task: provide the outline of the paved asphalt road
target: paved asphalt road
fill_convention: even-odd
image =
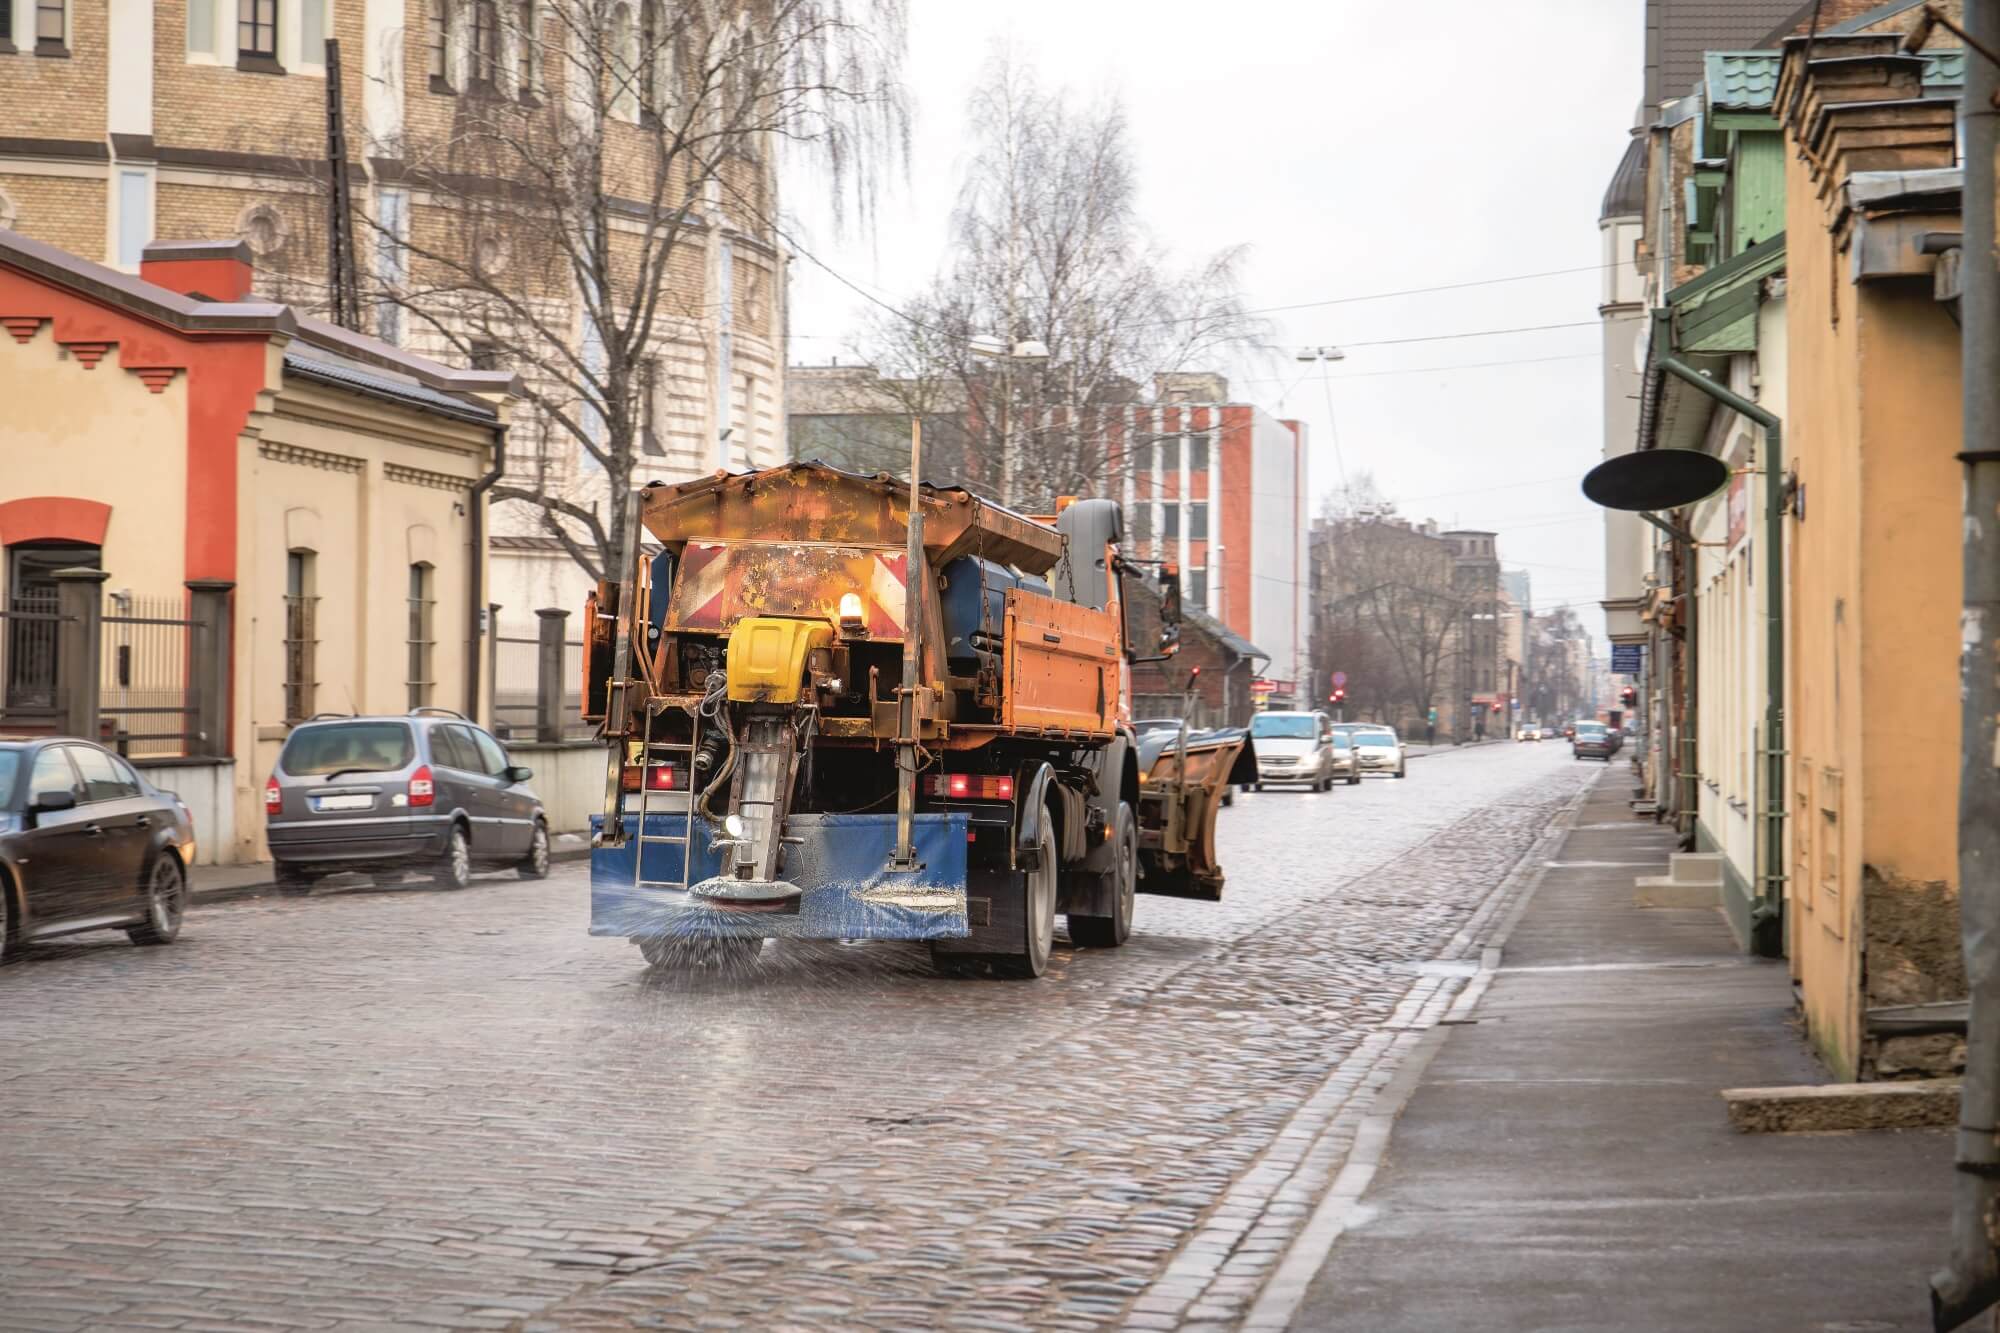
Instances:
[[[700,979],[653,977],[628,943],[586,936],[586,869],[570,864],[541,884],[494,877],[456,894],[416,886],[245,902],[196,912],[173,948],[137,949],[116,934],[31,949],[0,978],[0,1328],[1068,1328],[1233,1326],[1311,1206],[1283,1163],[1342,1150],[1337,1111],[1349,1090],[1379,1085],[1386,1029],[1462,984],[1462,968],[1436,961],[1563,805],[1604,770],[1553,746],[1504,745],[1425,757],[1403,782],[1245,796],[1221,816],[1229,887],[1220,905],[1142,897],[1136,938],[1122,951],[1060,949],[1049,976],[1036,983],[937,979],[920,946],[772,946],[747,973]]]

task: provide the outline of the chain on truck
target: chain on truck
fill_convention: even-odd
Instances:
[[[1120,509],[1108,500],[1069,501],[1050,520],[1025,516],[956,488],[916,487],[896,481],[800,462],[634,492],[620,577],[600,583],[585,609],[584,712],[608,747],[607,802],[593,822],[591,933],[632,938],[657,968],[747,962],[768,938],[925,940],[940,971],[1038,977],[1048,965],[1059,912],[1075,945],[1115,948],[1130,936],[1135,892],[1219,899],[1224,879],[1214,853],[1216,808],[1228,785],[1255,775],[1243,732],[1134,737],[1125,711],[1130,662],[1159,659],[1178,636],[1178,584],[1162,571],[1162,641],[1135,657],[1124,616],[1131,580],[1153,577],[1120,557]]]

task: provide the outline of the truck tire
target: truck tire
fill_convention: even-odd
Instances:
[[[1074,944],[1094,948],[1115,948],[1126,942],[1131,934],[1135,904],[1138,854],[1136,826],[1131,806],[1123,801],[1118,806],[1113,826],[1114,864],[1114,912],[1110,917],[1088,916],[1072,913],[1067,916],[1068,931]]]
[[[993,956],[992,962],[996,975],[1018,979],[1039,978],[1046,969],[1053,947],[1054,919],[1058,890],[1059,868],[1052,820],[1044,818],[1038,840],[1038,869],[1021,875],[1023,931],[1016,951]]]

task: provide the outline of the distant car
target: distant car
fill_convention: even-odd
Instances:
[[[1393,728],[1372,725],[1358,728],[1351,737],[1362,772],[1387,772],[1399,779],[1406,777],[1406,752],[1398,735]]]
[[[1539,742],[1542,738],[1541,729],[1531,726],[1521,728],[1517,735],[1517,740],[1521,742]]]
[[[0,962],[27,942],[89,930],[122,928],[136,945],[165,945],[178,937],[188,901],[187,870],[196,852],[195,834],[189,808],[176,796],[152,785],[120,756],[83,739],[0,739]]]
[[[1578,722],[1573,729],[1573,758],[1598,758],[1608,763],[1617,750],[1617,743],[1612,739],[1609,728],[1604,723],[1590,722]]]
[[[1336,729],[1332,734],[1334,750],[1333,775],[1337,778],[1344,778],[1347,785],[1358,785],[1361,780],[1360,761],[1350,733]]]
[[[280,891],[304,894],[324,875],[346,871],[393,872],[423,869],[448,889],[466,887],[475,865],[514,866],[523,878],[542,878],[550,867],[550,839],[545,808],[527,784],[533,770],[514,764],[502,745],[484,730],[451,710],[427,708],[406,715],[318,717],[291,730],[265,788],[266,832]]]
[[[1255,787],[1261,791],[1267,783],[1303,783],[1316,792],[1330,788],[1335,774],[1332,721],[1319,712],[1269,711],[1254,715],[1249,731],[1255,748],[1258,777]]]

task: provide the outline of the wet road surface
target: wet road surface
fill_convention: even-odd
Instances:
[[[1221,816],[1228,889],[1220,905],[1141,897],[1135,939],[1120,951],[1060,948],[1039,983],[937,979],[921,946],[774,944],[741,975],[658,978],[626,942],[588,937],[585,868],[571,863],[540,884],[490,877],[457,894],[421,887],[337,892],[197,910],[171,949],[135,949],[116,934],[33,948],[0,977],[0,1327],[913,1328],[1233,1327],[1340,1158],[1346,1097],[1389,1077],[1394,1033],[1463,986],[1467,925],[1494,911],[1496,886],[1601,765],[1572,763],[1564,746],[1496,745],[1413,760],[1408,780],[1244,796]]]

